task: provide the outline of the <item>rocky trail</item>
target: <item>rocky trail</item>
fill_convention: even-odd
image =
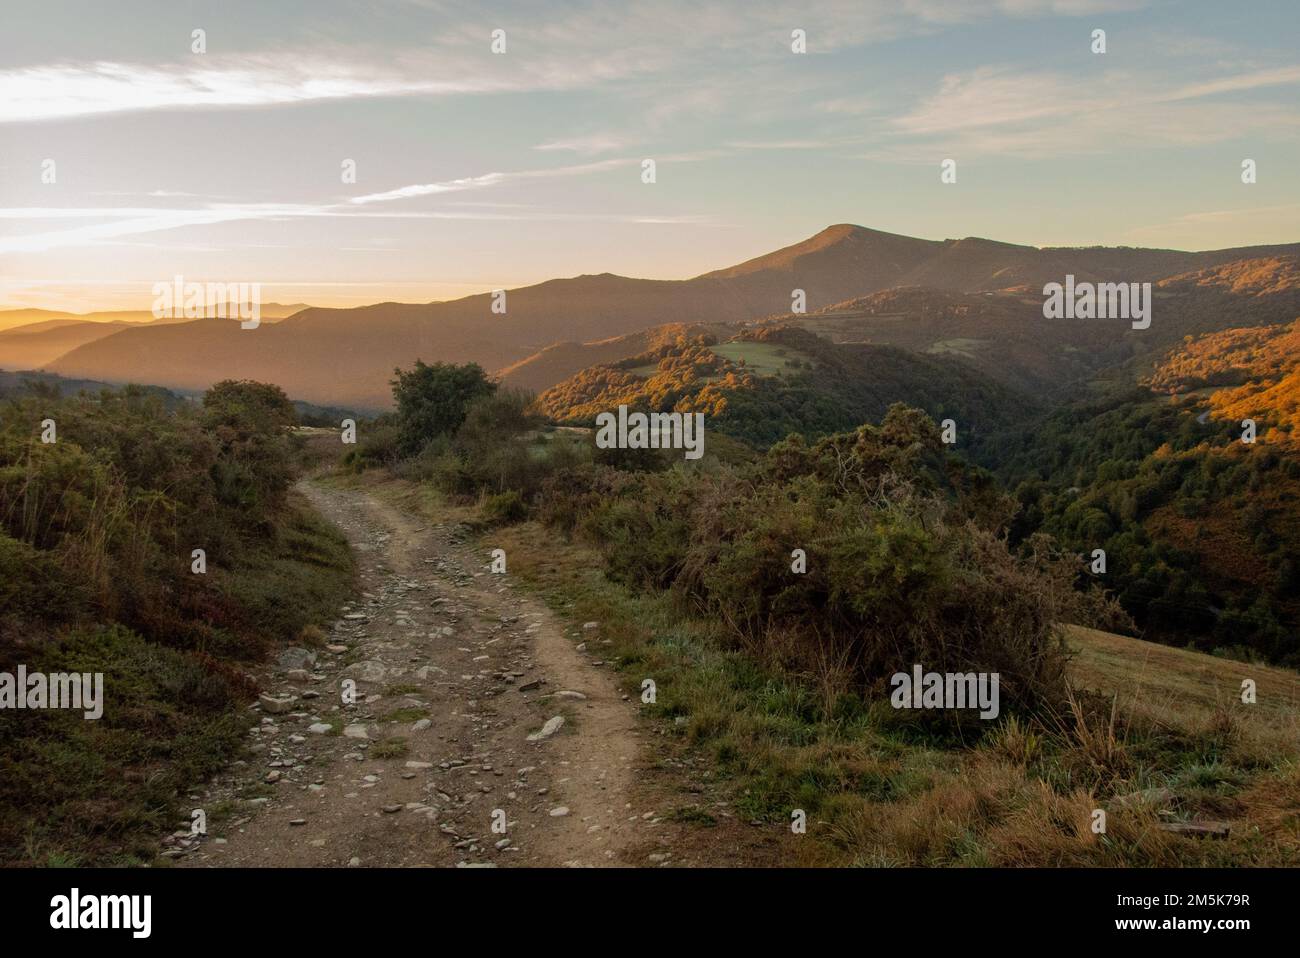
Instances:
[[[362,489],[339,489],[308,481],[298,486],[319,511],[345,532],[358,557],[362,593],[333,625],[323,649],[288,648],[261,678],[260,723],[251,730],[251,753],[190,797],[213,821],[201,838],[181,830],[164,841],[164,854],[181,866],[586,866],[686,864],[665,847],[673,825],[637,803],[636,768],[640,746],[635,704],[626,700],[600,656],[600,626],[589,624],[579,645],[544,605],[488,571],[489,557],[465,544],[460,527],[411,516]],[[355,681],[355,704],[342,700],[347,678]]]

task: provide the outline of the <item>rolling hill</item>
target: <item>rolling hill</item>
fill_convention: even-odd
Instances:
[[[105,338],[127,329],[183,323],[185,319],[155,318],[150,311],[124,311],[74,314],[32,309],[0,311],[0,368],[15,370],[33,369],[43,367],[76,348]],[[270,303],[261,306],[262,321],[269,324],[307,308],[300,304],[289,305]]]
[[[805,330],[786,326],[743,331],[724,342],[707,333],[691,337],[681,335],[639,355],[611,364],[590,367],[538,395],[537,408],[554,421],[590,427],[597,414],[623,405],[647,411],[704,412],[711,428],[763,449],[797,431],[809,439],[880,420],[893,403],[902,402],[923,409],[938,421],[950,416],[957,422],[961,444],[1005,426],[1036,405],[1031,398],[947,357],[924,355],[890,346],[867,344],[834,344]]]
[[[712,335],[727,339],[739,331],[738,324],[687,324],[673,323],[653,327],[639,332],[588,343],[563,342],[554,344],[499,371],[498,378],[504,386],[539,392],[593,366],[611,364],[649,352],[673,341],[678,337],[694,338],[701,335]]]
[[[1144,631],[1144,636],[1239,657],[1256,656],[1294,666],[1300,659],[1295,637],[1300,626],[1300,461],[1296,455],[1300,415],[1300,318],[1288,322],[1240,327],[1188,336],[1158,357],[1142,384],[1059,405],[1041,417],[994,436],[975,451],[976,459],[995,470],[1021,503],[1012,537],[1044,530],[1069,549],[1084,556],[1100,547],[1108,557],[1103,579]],[[1276,263],[1185,276],[1172,285],[1229,287],[1263,302],[1283,294]],[[1269,310],[1243,309],[1221,316],[1260,320]],[[1255,441],[1243,441],[1243,418],[1256,422]]]
[[[854,311],[875,317],[846,337],[962,354],[966,339],[986,339],[984,368],[1000,368],[998,350],[1020,351],[1005,378],[1033,373],[1024,384],[1059,383],[1137,354],[1140,342],[1125,322],[1042,325],[1041,285],[1072,273],[1079,279],[1156,283],[1184,276],[1183,285],[1160,290],[1171,300],[1207,300],[1217,307],[1242,297],[1229,286],[1206,286],[1193,275],[1244,261],[1300,256],[1300,244],[1196,253],[1122,248],[1039,249],[979,239],[931,241],[841,224],[781,250],[687,280],[644,280],[604,274],[554,280],[508,292],[505,315],[493,314],[490,293],[429,305],[385,303],[354,309],[306,309],[279,323],[253,330],[216,326],[209,321],[130,329],[75,347],[47,366],[64,375],[115,381],[141,380],[177,388],[202,388],[222,378],[253,378],[276,382],[294,397],[364,408],[387,408],[391,400],[388,384],[394,367],[424,361],[474,362],[534,389],[554,385],[593,355],[604,362],[625,346],[607,341],[669,323],[712,324],[744,323],[789,314],[792,289],[804,289],[809,310],[832,324],[848,320]],[[1162,307],[1157,301],[1158,336],[1182,337],[1189,316],[1213,323],[1214,309]],[[946,306],[993,304],[982,335],[972,335],[962,313]],[[930,312],[925,295],[947,304],[937,313]],[[1266,301],[1295,293],[1288,287],[1262,297]],[[1253,292],[1251,310],[1265,308]]]

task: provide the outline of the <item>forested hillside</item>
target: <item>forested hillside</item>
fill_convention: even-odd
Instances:
[[[954,419],[962,442],[1007,423],[1033,405],[1029,399],[958,362],[888,346],[831,343],[801,328],[766,327],[746,332],[723,344],[711,336],[680,338],[657,349],[613,365],[592,367],[538,396],[538,410],[559,422],[589,425],[597,413],[624,405],[649,411],[705,412],[710,427],[762,449],[794,433],[812,438],[879,420],[893,402],[906,402],[928,412],[935,420]]]
[[[1300,663],[1300,601],[1300,465],[1292,437],[1298,407],[1296,326],[1292,324],[1229,330],[1189,340],[1161,360],[1146,386],[1057,409],[1024,430],[1009,430],[976,451],[1014,491],[1022,509],[1012,529],[1018,537],[1043,529],[1085,556],[1103,548],[1108,566],[1101,578],[1152,639],[1293,665]],[[1253,436],[1242,420],[1254,420]]]

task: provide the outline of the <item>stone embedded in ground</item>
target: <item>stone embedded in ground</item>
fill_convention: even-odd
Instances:
[[[303,670],[311,668],[315,664],[317,657],[315,652],[299,647],[288,647],[281,652],[277,658],[277,666],[282,671]]]
[[[488,792],[523,799],[525,815],[582,819],[581,827],[588,830],[592,819],[572,812],[570,806],[547,806],[545,794],[577,798],[562,785],[544,789],[544,780],[529,782],[517,745],[478,739],[501,732],[508,736],[524,731],[530,744],[541,744],[565,728],[563,716],[528,716],[527,702],[552,697],[592,706],[585,698],[617,698],[605,692],[584,693],[557,683],[582,681],[573,677],[536,678],[552,665],[531,651],[532,634],[544,628],[563,633],[559,621],[547,624],[542,613],[502,616],[505,606],[485,605],[491,616],[483,616],[473,582],[454,561],[439,566],[449,598],[419,593],[430,587],[417,579],[404,580],[385,567],[379,571],[389,577],[371,588],[355,606],[342,608],[355,618],[334,625],[327,645],[318,650],[321,665],[304,665],[307,681],[295,670],[275,670],[280,685],[264,685],[273,698],[298,695],[291,715],[265,713],[249,744],[262,752],[240,776],[255,783],[282,761],[279,795],[269,805],[292,802],[299,789],[308,792],[304,806],[317,810],[318,820],[296,819],[295,825],[312,825],[308,838],[320,835],[350,814],[377,827],[402,828],[409,822],[455,834],[441,823],[447,818],[465,816],[456,839],[468,864],[485,856],[505,865],[517,859],[548,859],[546,842],[523,853],[511,838],[472,835]],[[375,761],[367,752],[371,724],[378,734],[402,724],[421,735],[411,739],[430,748],[429,762],[401,761],[384,776],[385,792],[366,791],[382,783],[362,780]],[[422,863],[422,852],[382,849],[365,857],[366,866]],[[338,707],[337,687],[340,676],[366,681],[355,707]],[[329,863],[359,867],[363,859],[329,838]],[[430,718],[393,723],[384,720],[385,712],[417,707]],[[346,726],[351,744],[334,749],[325,742],[312,742],[312,735],[339,735]],[[528,695],[513,702],[493,697],[521,684]],[[589,630],[576,639],[601,644],[602,638]],[[319,776],[321,760],[342,774]],[[244,808],[245,812],[264,811],[267,798]],[[391,810],[399,800],[415,819]],[[424,695],[414,695],[406,683],[419,683]],[[494,715],[489,702],[508,711],[508,716]],[[439,841],[451,863],[456,861],[445,840]],[[540,730],[528,728],[539,717],[547,719]],[[469,585],[471,589],[451,593],[452,584]],[[438,697],[445,688],[452,698],[445,705]],[[556,745],[531,754],[537,761]],[[326,792],[344,801],[325,803]],[[438,714],[438,732],[433,732],[432,714]],[[550,688],[550,692],[534,697],[530,691]],[[427,618],[431,612],[443,621],[436,624]],[[232,836],[232,848],[242,844]],[[265,795],[276,790],[263,786]]]
[[[374,660],[364,660],[346,668],[343,674],[359,681],[375,683],[382,682],[387,674],[387,667],[381,662]]]
[[[294,696],[275,696],[264,693],[259,696],[259,703],[263,711],[270,714],[283,714],[291,711],[296,700]]]
[[[540,730],[527,736],[527,741],[533,742],[546,740],[556,733],[564,724],[564,717],[556,715],[547,720]]]

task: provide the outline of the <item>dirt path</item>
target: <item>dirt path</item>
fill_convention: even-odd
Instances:
[[[183,866],[600,866],[653,863],[669,856],[645,856],[664,843],[654,809],[635,807],[634,768],[640,750],[634,703],[626,702],[600,660],[582,653],[545,606],[488,571],[489,557],[463,544],[455,526],[427,524],[360,490],[342,490],[305,482],[299,488],[325,516],[345,531],[359,558],[362,595],[333,626],[325,648],[308,661],[306,650],[288,650],[263,679],[262,723],[251,732],[252,759],[236,765],[193,798],[211,819],[207,836],[187,848],[178,839],[167,853]],[[355,681],[356,702],[344,704],[341,691],[347,679]],[[496,809],[504,813],[506,832],[492,831]],[[529,740],[558,719],[564,720],[557,732]],[[599,644],[598,627],[586,642]]]

